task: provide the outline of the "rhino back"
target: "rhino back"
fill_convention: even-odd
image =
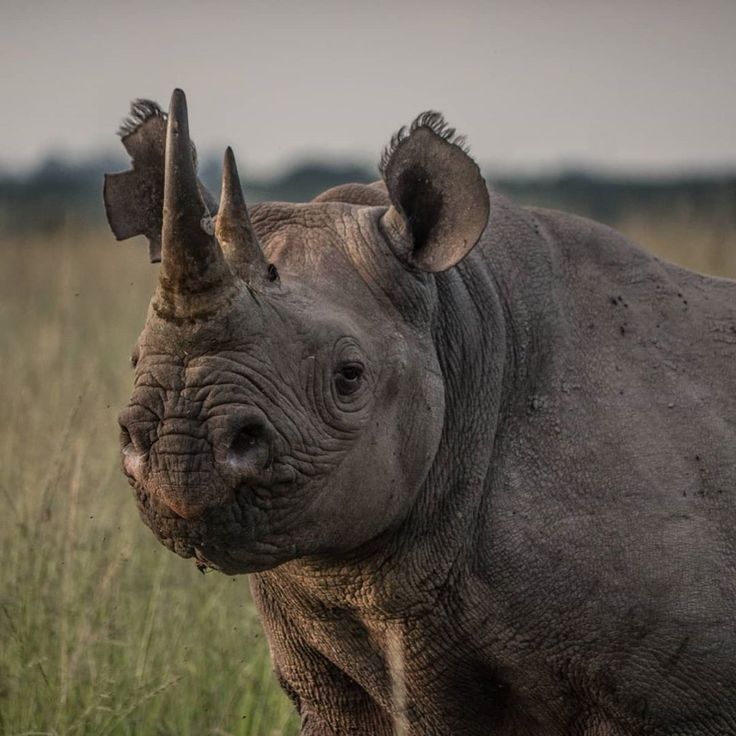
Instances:
[[[551,670],[573,682],[577,676],[635,730],[650,722],[696,734],[734,727],[723,707],[736,687],[736,648],[730,627],[736,592],[733,578],[736,464],[736,284],[686,271],[649,255],[609,228],[575,217],[541,210],[515,211],[501,203],[501,239],[489,236],[481,247],[505,296],[511,323],[515,310],[525,314],[515,334],[527,334],[523,360],[534,365],[524,378],[500,420],[484,500],[484,550],[477,557],[476,575],[491,599],[506,639],[509,664],[528,657],[526,671],[546,672],[530,687],[541,689]],[[525,279],[520,257],[529,264],[530,276]],[[514,688],[522,693],[531,686],[519,681]],[[552,696],[554,676],[545,684]]]

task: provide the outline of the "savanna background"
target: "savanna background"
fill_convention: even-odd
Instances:
[[[715,275],[736,277],[736,110],[731,77],[736,66],[736,6],[731,2],[472,2],[278,3],[247,2],[112,4],[72,0],[64,4],[3,2],[0,29],[0,94],[3,104],[0,150],[0,715],[1,734],[213,734],[247,736],[297,733],[291,707],[276,685],[245,579],[206,574],[162,549],[139,521],[118,463],[116,414],[131,390],[129,356],[157,277],[142,240],[116,244],[105,225],[101,197],[101,173],[127,167],[114,133],[132,97],[151,97],[165,104],[174,85],[186,89],[203,179],[217,193],[221,150],[229,142],[236,148],[248,198],[304,201],[337,182],[375,180],[378,155],[394,130],[426,108],[438,108],[465,133],[489,183],[518,201],[560,208],[604,221],[666,259]]]

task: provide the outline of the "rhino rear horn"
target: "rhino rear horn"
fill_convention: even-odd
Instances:
[[[263,285],[268,279],[268,266],[250,220],[243,194],[235,158],[232,149],[227,147],[224,158],[220,205],[216,225],[216,235],[228,262],[233,271],[251,286],[257,288]]]
[[[454,129],[449,128],[439,113],[427,112],[419,116],[408,129],[403,128],[395,135],[383,156],[380,166],[392,205],[383,217],[384,229],[396,254],[407,266],[430,272],[444,271],[458,263],[476,244],[488,223],[490,205],[487,187],[478,167],[466,151],[463,138],[455,135]]]
[[[151,262],[159,262],[161,258],[161,238],[164,182],[164,162],[167,121],[167,115],[154,101],[139,99],[131,103],[131,111],[119,130],[122,142],[132,161],[132,169],[125,172],[106,174],[104,178],[103,196],[107,218],[114,236],[120,241],[142,234],[149,240],[149,255]],[[212,215],[217,211],[217,203],[201,182],[197,182],[200,193]],[[192,156],[196,158],[196,153],[192,145]]]
[[[159,290],[177,311],[186,312],[190,297],[224,287],[234,281],[233,275],[214,236],[214,223],[199,189],[189,135],[187,105],[183,91],[176,89],[172,95],[167,124],[164,175],[162,240],[162,265],[159,281]]]

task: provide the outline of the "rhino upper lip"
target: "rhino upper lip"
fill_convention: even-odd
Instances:
[[[156,537],[165,545],[183,557],[193,557],[201,563],[228,574],[234,574],[269,569],[277,563],[268,551],[243,549],[246,559],[240,559],[236,549],[244,540],[232,531],[235,525],[250,539],[253,533],[248,497],[270,492],[274,486],[289,486],[297,481],[297,470],[287,463],[274,461],[257,483],[235,487],[226,502],[207,508],[200,517],[190,520],[184,519],[165,504],[155,491],[126,473],[135,491],[140,512]]]
[[[275,484],[274,482],[261,484],[243,489],[235,489],[228,500],[224,503],[211,506],[203,511],[201,516],[190,520],[183,518],[168,506],[155,492],[137,484],[134,487],[141,511],[155,531],[162,525],[157,520],[163,521],[167,532],[176,531],[178,537],[184,541],[191,535],[196,539],[201,537],[202,533],[210,531],[216,536],[220,526],[235,523],[241,524],[244,528],[248,526],[247,513],[243,511],[243,507],[248,505],[247,498],[243,495],[255,493],[260,488],[264,489]],[[223,512],[228,516],[228,510],[234,511],[233,518],[227,519],[221,518]]]

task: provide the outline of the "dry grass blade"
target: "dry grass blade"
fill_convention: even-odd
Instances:
[[[388,665],[390,676],[392,692],[393,719],[394,731],[395,736],[405,736],[410,732],[407,717],[407,698],[404,665],[404,655],[402,641],[400,632],[388,630],[387,637]]]

